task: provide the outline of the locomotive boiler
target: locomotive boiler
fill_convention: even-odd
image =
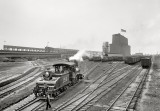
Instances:
[[[55,63],[52,68],[48,69],[47,70],[43,72],[43,77],[40,78],[36,83],[36,85],[33,91],[36,97],[40,99],[45,99],[46,95],[46,92],[50,97],[50,99],[54,99],[55,98],[60,94],[62,93],[70,87],[74,85],[80,81],[84,77],[83,74],[80,74],[80,71],[77,65],[73,62],[58,62],[60,63]]]

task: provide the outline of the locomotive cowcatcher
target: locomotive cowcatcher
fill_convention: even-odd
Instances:
[[[35,88],[33,90],[34,93],[37,98],[41,99],[45,99],[46,97],[46,92],[50,97],[50,99],[54,99],[55,98],[60,94],[66,90],[70,87],[74,85],[82,79],[84,78],[83,74],[80,74],[80,71],[76,63],[72,62],[58,62],[60,63],[55,63],[52,68],[48,69],[47,70],[43,72],[43,77],[39,78],[39,80],[37,80]]]

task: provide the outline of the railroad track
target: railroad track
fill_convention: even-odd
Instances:
[[[107,87],[103,87],[100,93],[96,94],[95,96],[90,98],[89,100],[87,97],[88,100],[83,101],[83,104],[76,106],[78,107],[71,110],[74,111],[78,111],[76,110],[81,111],[85,111],[90,109],[90,107],[91,109],[93,105],[94,106],[97,101],[101,98],[103,98],[103,96],[105,96],[110,93],[113,89],[117,87],[117,84],[121,84],[119,83],[121,82],[129,76],[127,75],[125,75],[125,76],[117,81],[113,84],[111,84],[111,85]],[[94,110],[96,109],[94,108],[92,109],[91,110],[91,111],[95,111],[100,110],[98,109]],[[97,106],[100,107],[108,107],[104,105],[102,106]],[[103,108],[102,110],[104,110]]]
[[[94,71],[94,69],[95,69],[101,64],[99,63],[97,64],[93,64],[93,66],[89,67],[89,70],[84,70],[84,72],[81,72],[85,75],[88,74]]]
[[[134,82],[134,86],[130,87],[132,86],[130,86],[133,82],[132,80],[117,97],[110,105],[109,108],[106,109],[106,111],[115,111],[113,110],[125,111],[134,110],[135,108],[136,103],[137,101],[142,88],[143,88],[143,86],[145,82],[147,76],[149,72],[149,70],[146,71],[146,72],[141,75],[137,75],[142,77],[139,77],[139,79],[135,81]]]
[[[16,108],[15,111],[20,111],[24,110],[28,111],[31,110],[26,108],[32,107],[36,107],[38,104],[38,106],[43,103],[45,102],[39,100],[39,99],[34,98],[34,99],[25,104],[20,107]]]
[[[113,92],[111,91],[118,87],[119,89],[118,85],[119,87],[119,83],[120,84],[124,81],[128,79],[129,76],[130,78],[130,75],[128,74],[126,75],[118,81],[117,81],[116,85],[108,89],[108,91],[106,88],[106,91],[104,91],[99,95],[91,101],[89,102],[88,103],[88,104],[80,108],[83,109],[90,111],[103,110],[105,110],[106,111],[109,106],[110,105],[106,104],[108,102],[103,101],[104,100],[106,100],[104,98],[108,95],[110,95],[108,94]],[[137,76],[139,74],[137,73],[141,71],[141,70],[137,68],[137,69],[131,71],[130,74],[134,75],[135,73],[136,77],[135,75],[131,80],[131,82],[133,82]],[[102,99],[103,103],[106,103],[102,105],[102,104],[100,105],[99,103],[101,99]],[[97,110],[94,110],[95,109]]]
[[[44,105],[46,103],[43,101],[37,100],[36,101],[34,97],[31,97],[33,99],[30,100],[30,96],[26,98],[25,98],[27,102],[27,99],[29,99],[27,103],[26,101],[25,104],[17,103],[21,105],[17,106],[15,103],[15,107],[13,104],[13,107],[16,111],[19,111],[24,110],[28,111],[28,108],[31,108],[32,110],[33,111],[40,107]],[[99,65],[100,64],[96,64],[92,66],[95,66],[91,68],[91,69],[84,72],[82,73],[90,73],[93,69]],[[64,93],[66,92],[62,93],[56,98],[55,99],[55,100],[60,96],[64,94],[66,94]],[[7,110],[6,108],[6,111],[9,111],[9,110],[13,108],[7,108],[9,109]],[[73,87],[70,88],[68,89],[71,89]],[[74,87],[76,86],[72,86]]]
[[[26,103],[28,104],[22,105],[22,107],[16,109],[16,111],[26,110],[27,111],[28,107],[30,109],[31,107],[32,111],[36,111],[36,110],[41,108],[41,107],[45,105],[45,102],[39,101],[34,101],[33,99],[33,101]],[[93,69],[99,65],[98,63],[97,65],[96,65],[92,68],[89,70],[83,73],[87,73],[88,71],[88,73],[92,72]],[[101,83],[104,81],[100,80],[100,84]],[[87,88],[83,90],[84,92]],[[105,79],[104,77],[103,79]],[[122,69],[123,69],[123,68],[122,67]],[[108,71],[108,70],[107,69],[107,71]],[[115,72],[116,74],[116,71]],[[65,92],[64,91],[64,93],[65,93]],[[63,94],[62,93],[62,95],[63,95]]]
[[[46,104],[47,103],[42,100],[36,99],[35,100],[35,96],[33,96],[32,99],[33,100],[28,101],[24,104],[23,104],[19,107],[16,108],[15,111],[26,111],[30,110],[31,111],[35,111]],[[67,92],[64,92],[62,93],[56,97],[53,101],[58,99],[58,98],[66,93]],[[75,86],[79,84],[76,84],[76,85],[69,88],[67,89],[69,90],[73,88],[73,87],[77,87]],[[8,111],[10,110],[5,110]],[[31,94],[33,95],[35,94]]]
[[[76,97],[76,95],[77,95],[85,91],[86,91],[87,88],[91,86],[92,88],[91,84],[92,85],[94,82],[92,83],[80,92],[78,93],[70,99],[68,100],[64,103],[62,104],[65,104],[72,99]],[[97,82],[95,81],[99,80],[99,84],[101,84],[103,81],[99,79],[101,77],[104,76],[105,72],[103,75],[102,73],[99,77],[99,78],[98,78],[94,81]],[[44,106],[44,104],[42,105],[36,108],[38,109],[34,110],[35,111],[39,109],[40,109],[40,107]],[[126,68],[128,67],[123,67],[123,68],[118,70],[122,70],[124,68]],[[108,68],[108,70],[106,72],[110,70]],[[116,73],[118,71],[113,72]],[[106,78],[101,78],[104,79]],[[115,64],[115,66],[116,66],[116,65]],[[106,77],[107,76],[105,76],[105,77]],[[112,79],[113,79],[113,78],[112,77]]]
[[[120,93],[118,93],[117,97],[114,99],[109,103],[106,102],[104,98],[105,98],[106,94],[105,93],[100,96],[96,99],[95,99],[86,105],[82,107],[80,111],[83,109],[83,110],[92,111],[102,110],[107,111],[128,111],[128,109],[134,109],[132,108],[130,108],[130,106],[133,100],[136,101],[137,99],[138,96],[137,95],[138,90],[139,86],[139,84],[142,88],[146,77],[146,72],[144,75],[140,73],[135,74],[137,75],[129,81],[125,86]],[[102,99],[103,97],[103,103],[105,104],[100,103],[100,99]],[[131,90],[131,83],[132,85],[132,89],[133,87],[134,85],[134,88],[136,88]],[[138,89],[135,85],[136,82],[137,83]],[[135,108],[135,101],[133,106],[132,104],[132,107],[134,106]],[[141,78],[140,80],[138,76],[141,76]],[[128,88],[128,93],[126,93],[126,91]],[[136,77],[136,81],[135,80]],[[128,96],[129,94],[129,98]],[[136,99],[134,99],[135,97]],[[133,83],[135,84],[132,84]]]
[[[19,83],[13,85],[13,84],[9,85],[11,86],[3,89],[3,91],[1,88],[0,97],[1,98],[3,98],[8,95],[19,89],[28,84],[32,81],[38,76],[41,74],[36,72],[40,71],[39,70],[41,69],[37,68],[39,69],[35,69],[32,73],[31,75],[33,75],[34,74],[35,75],[31,77],[24,80],[24,79]],[[35,73],[37,73],[37,74],[35,74]]]
[[[95,77],[97,80],[98,76],[101,77],[99,75],[103,76],[103,73],[108,70],[113,66],[116,64],[119,64],[119,62],[116,63],[110,64],[102,63],[98,65],[98,66],[94,68],[95,69],[90,72],[91,73],[86,74],[85,79],[87,80],[91,80],[89,79],[94,80]],[[115,67],[115,70],[121,67],[124,67],[121,65],[117,65],[117,67]]]
[[[86,104],[86,101],[88,101],[92,100],[96,96],[102,92],[102,90],[103,90],[106,89],[106,84],[110,82],[114,79],[112,78],[110,78],[110,81],[105,82],[107,83],[105,84],[101,84],[106,77],[108,77],[107,75],[103,77],[101,78],[103,79],[98,79],[99,85],[97,82],[97,86],[93,89],[91,90],[93,91],[88,91],[84,93],[82,90],[82,92],[71,99],[67,101],[61,105],[54,109],[54,110],[58,111],[60,110],[65,111],[69,111],[73,110],[71,111],[77,110],[80,108],[77,108]],[[100,88],[103,89],[101,90],[100,91]],[[112,84],[110,87],[113,86]],[[112,72],[111,70],[110,74]]]
[[[15,82],[29,75],[31,72],[33,72],[37,67],[29,67],[29,69],[24,72],[22,72],[22,74],[17,74],[17,75],[11,77],[8,77],[6,78],[6,77],[4,78],[2,77],[0,81],[0,90],[3,89],[3,87],[7,86],[12,83]],[[11,71],[10,73],[12,73]],[[3,78],[3,79],[2,79]]]

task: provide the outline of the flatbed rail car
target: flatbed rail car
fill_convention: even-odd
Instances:
[[[147,57],[149,58],[141,58],[141,64],[142,68],[150,68],[151,66],[151,62],[152,64],[151,58]]]
[[[40,78],[36,83],[36,85],[33,91],[33,92],[37,98],[41,99],[45,99],[46,98],[46,94],[48,94],[52,100],[53,99],[57,97],[57,96],[66,90],[70,87],[74,85],[80,81],[82,78],[83,80],[83,74],[80,74],[80,71],[76,64],[73,62],[58,62],[60,63],[55,63],[52,68],[53,69],[49,69],[43,72],[43,77]]]

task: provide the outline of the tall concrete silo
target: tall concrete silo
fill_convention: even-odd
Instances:
[[[102,48],[103,55],[108,56],[109,50],[109,43],[108,42],[104,42]]]
[[[110,44],[110,53],[115,53],[122,54],[124,56],[129,56],[130,54],[130,46],[128,44],[128,39],[119,33],[120,34],[113,34],[112,37],[112,44]]]

